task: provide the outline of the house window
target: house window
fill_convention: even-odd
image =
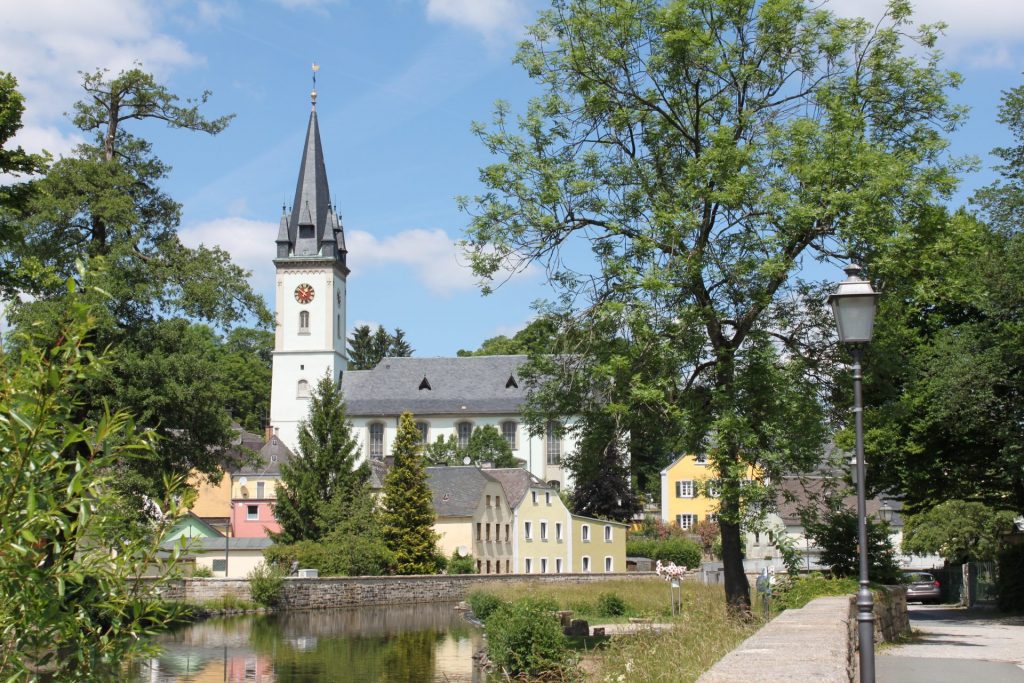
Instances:
[[[547,456],[547,465],[559,465],[561,456],[561,438],[559,433],[560,427],[556,421],[550,421],[547,426],[546,450]]]
[[[589,556],[582,556],[582,572],[586,573],[590,573],[591,569],[591,564]]]
[[[309,325],[310,327],[310,316],[309,311],[304,310],[299,312],[299,334],[309,334],[310,332]]]
[[[676,482],[676,498],[694,498],[694,484],[693,480],[681,480]]]
[[[542,541],[548,540],[547,531],[548,526],[546,521],[540,521],[540,537]]]
[[[555,526],[556,540],[559,541],[563,541],[562,527],[562,523],[556,522]]]
[[[500,508],[500,496],[495,496],[495,506],[496,508]]]
[[[532,573],[532,558],[525,558],[524,563],[524,569],[526,574]]]
[[[587,523],[581,526],[581,537],[583,542],[590,542],[590,527]]]
[[[310,396],[309,384],[307,380],[302,379],[298,381],[297,386],[297,398],[309,398]]]
[[[501,424],[501,429],[502,435],[509,444],[511,449],[515,451],[518,447],[517,442],[517,423],[514,421],[506,421]]]
[[[532,540],[532,522],[526,521],[524,523],[524,535],[527,540]]]
[[[500,537],[501,525],[496,523],[494,526],[495,532],[495,542],[500,542]]]
[[[468,447],[473,427],[472,423],[468,422],[460,422],[456,424],[456,430],[458,442],[458,447],[463,449]]]
[[[604,569],[605,573],[612,573],[613,569],[613,558],[610,556],[605,556],[605,565]]]
[[[259,505],[247,505],[246,508],[247,508],[246,512],[248,521],[259,521]]]
[[[491,524],[486,522],[485,527],[485,540],[490,543],[491,537]]]
[[[701,465],[707,465],[707,457],[706,453],[702,453],[694,456],[695,458],[695,463]]]
[[[477,572],[478,574],[481,573],[482,567],[482,562],[481,560],[477,560]]]
[[[476,540],[479,541],[481,540],[481,529],[482,523],[477,522],[479,523],[476,523]]]
[[[486,495],[485,500],[486,498],[486,507],[491,507],[491,497],[490,495]]]
[[[211,568],[213,572],[227,572],[227,560],[223,559],[214,559],[212,562],[212,566]]]
[[[604,527],[604,538],[605,542],[611,542],[613,539],[613,533],[612,528],[609,524]]]
[[[257,482],[256,487],[256,498],[261,499],[265,498],[265,482]]]
[[[559,574],[562,573],[563,567],[561,558],[556,558],[555,563],[555,572]]]
[[[491,573],[491,560],[487,560],[486,563],[486,573],[489,574]]]
[[[429,442],[429,423],[421,421],[416,423],[416,427],[419,433],[419,446],[426,446]]]
[[[511,573],[511,566],[510,561],[508,558],[506,561],[506,573]]]
[[[545,504],[550,506],[551,502],[551,496],[550,492],[545,492]]]
[[[547,482],[547,485],[557,492],[558,491],[560,490],[560,486],[561,486],[560,482],[556,480],[551,480]]]
[[[548,562],[547,558],[540,558],[540,574],[547,574]]]
[[[535,491],[531,491],[531,495],[532,503],[533,505],[537,505],[537,492]]]
[[[496,560],[495,563],[495,573],[500,575],[501,571],[501,564],[500,560]]]
[[[712,522],[717,523],[718,521],[718,513],[709,513],[706,515],[706,519],[708,522]]]
[[[680,528],[686,530],[692,529],[696,522],[696,515],[692,514],[679,514],[677,517],[677,523]]]
[[[369,456],[372,458],[383,458],[384,454],[384,424],[380,423],[373,423],[368,426],[369,436]]]
[[[707,497],[716,498],[720,496],[720,482],[717,480],[710,480],[706,482],[705,488]]]
[[[509,524],[505,524],[505,533],[506,543],[510,538],[510,526]]]

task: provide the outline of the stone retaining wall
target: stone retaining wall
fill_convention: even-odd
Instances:
[[[817,598],[801,609],[786,610],[728,654],[698,679],[698,683],[745,683],[752,680],[761,683],[851,683],[857,677],[857,633],[855,596]],[[889,586],[875,589],[875,642],[889,641],[910,631],[904,586]]]
[[[631,572],[618,574],[466,575],[310,578],[285,578],[281,606],[286,609],[313,609],[367,605],[403,604],[461,600],[472,590],[500,584],[531,582],[549,584],[577,584],[608,580],[655,577],[654,572]],[[251,600],[248,580],[216,578],[188,578],[168,584],[161,592],[164,598],[201,603],[231,595],[244,600]]]

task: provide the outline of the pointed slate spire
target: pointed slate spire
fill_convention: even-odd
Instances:
[[[291,244],[289,233],[288,218],[285,207],[282,205],[282,213],[279,226],[279,232],[276,240],[277,248],[277,258],[284,258],[288,257]]]

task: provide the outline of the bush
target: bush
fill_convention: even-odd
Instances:
[[[248,575],[251,595],[254,602],[265,607],[275,607],[279,604],[284,585],[284,574],[276,568],[271,567],[261,562]]]
[[[602,593],[597,597],[596,610],[597,615],[604,617],[620,616],[625,614],[627,610],[627,606],[624,600],[614,593]]]
[[[653,559],[660,560],[664,563],[672,562],[678,566],[684,566],[690,568],[695,568],[700,566],[702,558],[702,551],[698,544],[688,540],[675,538],[666,540],[657,545]]]
[[[654,555],[659,542],[652,539],[629,539],[626,544],[626,553],[627,557],[644,557],[654,559]]]
[[[191,576],[194,578],[211,578],[213,575],[212,569],[208,566],[202,565],[196,565],[193,569]]]
[[[1024,611],[1024,544],[1005,547],[998,556],[997,582],[998,605],[999,609],[1006,612]]]
[[[510,676],[566,675],[573,667],[566,640],[559,623],[551,613],[549,601],[540,601],[529,598],[500,606],[487,620],[485,629],[488,642],[488,654],[491,660]]]
[[[477,619],[482,622],[486,622],[490,615],[503,605],[507,604],[505,600],[493,594],[480,591],[473,591],[467,597],[467,602]]]
[[[461,556],[455,550],[447,563],[447,574],[472,574],[476,573],[475,561],[471,555]]]
[[[351,536],[346,538],[330,538],[321,542],[303,541],[289,545],[277,544],[267,549],[264,554],[267,562],[276,566],[283,572],[289,571],[294,561],[298,563],[299,568],[316,569],[321,576],[375,576],[386,574],[393,561],[393,555],[380,540],[371,537]]]
[[[812,600],[819,597],[848,595],[856,593],[859,585],[857,580],[853,578],[827,578],[819,573],[813,573],[803,577],[796,578],[786,582],[780,590],[774,595],[775,605],[778,609],[796,609],[802,607]]]

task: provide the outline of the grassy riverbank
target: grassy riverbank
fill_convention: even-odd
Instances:
[[[642,683],[646,682],[685,683],[693,680],[760,627],[760,622],[735,620],[728,617],[722,587],[685,582],[681,586],[683,610],[679,616],[671,616],[670,588],[665,581],[651,577],[573,585],[512,584],[488,588],[487,592],[507,600],[529,597],[551,599],[562,609],[572,610],[575,618],[587,619],[591,625],[627,621],[631,617],[649,617],[660,623],[670,624],[671,628],[661,632],[643,631],[634,635],[614,637],[600,649],[586,654],[583,665],[588,681]],[[600,615],[601,595],[616,595],[626,606],[624,614],[615,616]]]

